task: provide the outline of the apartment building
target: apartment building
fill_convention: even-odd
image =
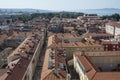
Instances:
[[[4,50],[0,52],[0,68],[5,67],[3,66],[7,65],[7,57],[8,57],[10,52],[12,52],[12,48],[5,48]]]
[[[56,47],[58,46],[54,47],[56,46],[52,47],[48,47],[45,53],[44,63],[43,64],[41,73],[40,78],[40,80],[71,80],[69,79],[70,77],[68,73],[67,74],[67,69],[65,59],[65,54],[66,54],[64,50],[65,49],[59,48]],[[52,37],[49,37],[48,42],[48,46],[51,45],[51,41]]]
[[[61,34],[56,34],[58,35],[53,35],[49,37],[51,41],[49,46],[48,44],[49,49],[50,48],[56,46],[53,44],[57,44],[57,47],[63,48],[67,51],[66,52],[67,57],[71,59],[73,56],[73,52],[78,51],[84,51],[82,52],[88,51],[92,51],[90,52],[96,51],[96,52],[100,51],[104,51],[104,46],[100,45],[102,44],[95,43],[93,39],[92,39],[87,38],[89,39],[86,38],[86,39],[79,37],[75,35],[73,35],[65,34],[64,36]]]
[[[100,20],[102,19],[98,16],[94,15],[83,15],[85,16],[80,16],[76,18],[79,20],[89,20],[87,21],[94,20]]]
[[[91,38],[95,40],[105,39],[109,39],[114,38],[114,36],[110,34],[102,33],[87,33],[83,35],[83,36],[87,38]]]
[[[39,34],[35,34],[37,35],[33,35],[26,38],[13,52],[9,55],[7,59],[8,59],[8,65],[5,69],[1,70],[0,69],[0,73],[4,73],[0,75],[0,80],[33,80],[33,74],[34,76],[36,66],[39,59],[40,54],[44,41],[44,36]]]
[[[74,63],[74,67],[76,70],[76,71],[79,75],[80,80],[119,80],[120,76],[119,77],[120,73],[120,66],[119,61],[120,63],[120,52],[90,52],[80,53],[76,52],[74,55],[74,59],[73,57]]]
[[[109,22],[108,24],[107,22],[105,29],[106,27],[106,33],[112,34],[112,35],[116,36],[120,35],[120,22]]]
[[[120,42],[114,41],[103,41],[105,40],[101,41],[101,44],[104,46],[104,50],[107,51],[120,51]]]

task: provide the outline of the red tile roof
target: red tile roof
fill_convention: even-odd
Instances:
[[[120,28],[120,22],[111,22],[107,23],[107,25],[109,25]]]
[[[75,53],[75,56],[77,56],[83,66],[84,66],[85,70],[89,70],[85,72],[87,73],[85,73],[89,80],[119,80],[120,78],[120,72],[101,72],[95,65],[90,62],[89,58],[83,55],[82,55]]]
[[[5,80],[22,80],[24,74],[29,64],[30,60],[22,58],[21,60],[20,58],[20,60],[11,71],[11,72],[7,77]]]

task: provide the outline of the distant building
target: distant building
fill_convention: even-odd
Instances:
[[[5,26],[1,25],[0,28],[0,30],[10,30],[10,27],[7,25],[3,25]]]
[[[83,15],[85,16],[80,16],[76,18],[79,20],[88,20],[86,21],[95,20],[100,20],[101,18],[99,16],[95,15]]]
[[[109,33],[115,36],[120,35],[120,22],[110,22],[106,24],[106,33]]]
[[[53,17],[50,21],[50,23],[60,23],[61,21],[61,19],[57,17]]]
[[[20,29],[22,31],[32,31],[32,26],[21,26]]]
[[[75,28],[71,26],[69,27],[64,27],[64,32],[67,33],[71,33],[74,29]]]
[[[87,38],[91,38],[95,40],[105,39],[109,39],[114,38],[114,36],[110,34],[102,33],[87,33],[83,35],[83,36]]]
[[[4,65],[7,65],[7,58],[12,51],[12,48],[8,48],[4,49],[4,50],[0,52],[0,68],[4,67]]]
[[[51,24],[48,29],[50,32],[58,33],[63,32],[64,29],[63,28],[62,24]]]
[[[19,46],[17,45],[20,45],[22,41],[25,41],[23,40],[27,37],[22,36],[24,37],[10,37],[5,40],[4,41],[4,46],[7,47],[11,47],[15,48]]]

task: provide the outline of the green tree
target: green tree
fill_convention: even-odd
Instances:
[[[120,15],[116,13],[117,14],[114,14],[111,16],[114,20],[119,21],[120,17]]]

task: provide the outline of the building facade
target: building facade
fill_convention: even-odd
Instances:
[[[105,29],[106,29],[106,33],[107,33],[111,34],[115,36],[120,35],[120,22],[109,22],[111,23],[107,23]]]

